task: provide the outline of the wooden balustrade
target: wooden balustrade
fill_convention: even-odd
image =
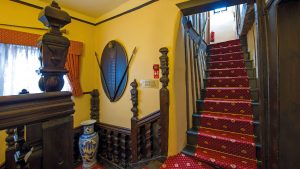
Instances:
[[[184,17],[182,21],[185,28],[185,53],[186,75],[185,73],[186,79],[186,108],[187,128],[190,128],[190,117],[192,113],[196,111],[196,100],[200,99],[203,94],[203,91],[205,83],[207,66],[206,65],[206,57],[207,45],[205,41],[208,39],[209,33],[207,26],[209,25],[208,17],[208,13],[203,13],[201,14],[196,14]],[[189,102],[193,102],[192,106],[190,106]]]
[[[103,123],[100,123],[96,124],[96,132],[97,130],[100,136],[99,139],[99,144],[98,157],[102,160],[118,167],[127,168],[125,167],[129,166],[131,153],[130,146],[130,141],[131,143],[130,136],[131,132],[130,129],[116,126]]]
[[[121,168],[132,167],[136,166],[144,162],[159,158],[166,158],[168,151],[169,108],[169,94],[168,85],[169,81],[168,74],[169,76],[168,57],[168,48],[161,48],[160,53],[162,54],[160,58],[162,74],[160,81],[162,82],[162,87],[160,90],[160,110],[150,114],[140,119],[138,116],[139,109],[138,108],[138,91],[137,89],[138,85],[135,79],[131,84],[132,88],[130,91],[131,95],[132,106],[131,110],[133,114],[131,121],[131,128],[129,129],[97,122],[95,129],[99,134],[99,148],[98,155],[99,159]],[[91,118],[99,121],[99,94],[97,90],[93,90],[92,92],[84,92],[84,94],[91,94]],[[77,166],[81,161],[77,144],[81,130],[76,128],[74,134],[74,165]]]

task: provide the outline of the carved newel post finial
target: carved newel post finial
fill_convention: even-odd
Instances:
[[[133,113],[133,117],[131,117],[137,119],[138,117],[138,94],[137,87],[138,85],[135,78],[134,81],[129,85],[133,87],[132,88],[130,92],[131,94],[131,99],[133,107],[132,106],[131,110]]]
[[[63,87],[64,83],[63,76],[68,72],[65,68],[66,59],[70,42],[66,37],[62,36],[60,29],[71,22],[71,17],[66,12],[61,10],[56,1],[52,1],[51,5],[44,8],[39,15],[39,19],[45,26],[49,28],[49,31],[45,34],[39,39],[38,46],[40,50],[40,58],[41,66],[38,71],[41,76],[39,83],[39,86],[42,91],[50,92],[53,91],[60,91]]]
[[[159,50],[162,55],[162,56],[159,57],[160,61],[160,65],[162,66],[160,66],[162,73],[162,77],[160,79],[161,84],[162,82],[162,87],[165,88],[168,86],[169,80],[168,76],[169,74],[168,60],[168,56],[167,55],[169,51],[168,48],[164,47]]]

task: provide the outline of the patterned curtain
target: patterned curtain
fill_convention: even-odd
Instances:
[[[1,52],[0,61],[0,95],[3,95],[5,93],[3,87],[4,89],[4,77],[2,73],[4,72],[5,66],[8,62],[7,61],[7,57],[11,58],[5,51],[4,44],[9,44],[16,49],[21,49],[20,45],[23,45],[22,49],[26,48],[27,45],[28,50],[19,50],[17,53],[21,51],[23,52],[22,56],[23,55],[27,57],[28,51],[31,52],[34,50],[37,55],[38,51],[36,47],[37,41],[41,35],[34,34],[23,32],[11,30],[0,28],[0,43],[4,43],[0,47]],[[78,96],[82,95],[82,89],[81,91],[79,72],[80,72],[79,67],[79,61],[82,54],[83,44],[82,42],[71,41],[70,44],[66,66],[66,69],[70,71],[68,75],[69,81],[71,86],[72,92],[74,96]],[[18,58],[19,55],[13,55],[13,57]],[[27,88],[31,93],[34,91]],[[38,64],[38,60],[36,57],[35,60]],[[12,83],[16,83],[13,80]],[[39,65],[36,69],[34,70],[38,69]],[[23,72],[20,74],[24,74]],[[26,64],[26,62],[23,63]],[[14,68],[15,70],[15,65]],[[39,83],[34,83],[37,84]]]
[[[70,83],[71,84],[71,88],[72,90],[73,96],[81,96],[83,94],[82,91],[80,83],[80,78],[79,76],[80,72],[80,68],[79,59],[80,59],[79,55],[72,54],[68,54],[67,59],[67,61],[65,65],[66,69],[69,71],[67,75]]]

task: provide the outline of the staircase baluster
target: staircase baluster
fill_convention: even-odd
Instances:
[[[12,129],[7,129],[6,132],[8,136],[7,136],[5,140],[6,142],[7,148],[5,154],[5,160],[6,158],[5,164],[6,168],[11,169],[12,169],[16,168],[16,164],[14,160],[14,155],[16,150],[15,147],[15,143],[14,139],[15,129],[11,128]]]
[[[114,163],[118,164],[120,162],[119,157],[119,135],[116,131],[113,135],[113,148],[114,146],[113,150],[114,148],[113,153],[113,159]]]
[[[112,137],[113,131],[108,130],[107,133],[107,159],[111,161],[113,160],[113,148]]]
[[[151,123],[147,123],[145,126],[145,146],[144,144],[145,148],[145,153],[147,159],[148,157],[148,159],[152,157],[152,139],[151,141],[152,136],[151,127]]]

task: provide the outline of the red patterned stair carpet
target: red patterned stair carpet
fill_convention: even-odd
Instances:
[[[168,158],[165,162],[160,168],[161,169],[212,169],[214,168],[206,164],[195,160],[194,158],[187,156],[183,154],[177,154],[179,155],[172,156]]]
[[[232,169],[257,169],[256,148],[254,139],[253,122],[253,116],[249,83],[249,79],[245,67],[242,49],[239,40],[234,40],[212,45],[210,51],[210,56],[208,64],[208,77],[205,92],[205,96],[203,108],[200,112],[200,124],[198,134],[198,143],[193,160],[188,157],[179,155],[169,158],[161,168],[166,168],[173,169],[178,168],[174,165],[180,166],[179,168],[191,168],[185,167],[186,161],[192,161],[188,164],[193,164],[194,168],[210,168],[205,163],[217,168]],[[203,166],[197,166],[196,160],[202,162]]]
[[[96,165],[92,168],[90,169],[104,169],[104,167],[103,167],[99,164]],[[75,168],[77,169],[83,169],[83,167],[81,166],[79,167]]]
[[[257,169],[256,152],[256,148],[254,139],[253,122],[253,116],[249,80],[245,66],[242,50],[239,39],[211,45],[208,67],[208,77],[205,92],[205,96],[203,108],[200,113],[200,127],[198,133],[198,144],[196,150],[195,157],[199,160],[220,168],[241,169]]]

